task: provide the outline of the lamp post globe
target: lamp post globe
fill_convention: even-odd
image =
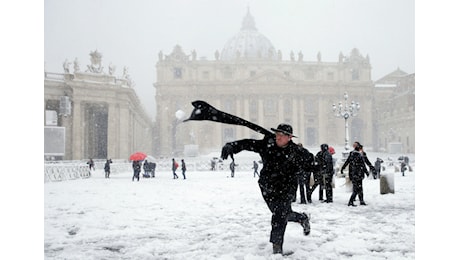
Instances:
[[[332,109],[334,113],[334,116],[338,118],[343,118],[345,121],[345,143],[344,148],[346,153],[349,149],[350,151],[349,140],[349,134],[348,119],[351,117],[357,116],[358,111],[360,110],[360,106],[358,102],[352,101],[350,105],[348,103],[348,97],[349,97],[347,92],[344,93],[344,99],[345,101],[342,105],[342,102],[339,102],[337,107],[334,103],[332,106]]]

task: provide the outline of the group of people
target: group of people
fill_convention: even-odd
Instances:
[[[179,167],[179,164],[176,162],[174,158],[172,158],[172,167],[173,179],[177,179],[179,178],[177,174],[176,175],[176,171]],[[184,160],[185,159],[181,159],[181,168],[184,181],[186,179],[186,175],[185,175],[187,168],[186,169],[186,164]]]
[[[104,165],[105,178],[109,178],[110,176],[110,165],[112,162],[112,160],[111,159],[107,159],[105,164]],[[89,176],[91,176],[91,171],[95,171],[95,164],[93,159],[91,157],[87,163],[89,167]]]
[[[143,164],[142,165],[141,161],[136,160],[132,162],[133,174],[132,180],[133,182],[136,178],[138,182],[140,178],[141,168],[145,169],[144,170],[143,178],[149,178],[151,177],[154,178],[155,176],[156,163],[145,160]]]
[[[298,187],[300,187],[301,203],[306,203],[304,186],[306,186],[306,200],[311,203],[311,196],[316,187],[320,185],[320,200],[325,189],[326,193],[326,203],[333,203],[333,188],[334,162],[328,144],[322,144],[318,153],[314,155],[300,144],[293,143],[292,137],[296,137],[290,124],[279,124],[277,128],[270,128],[274,133],[266,134],[262,140],[250,139],[244,139],[226,143],[222,148],[221,157],[224,160],[244,150],[256,152],[261,156],[263,165],[259,175],[255,161],[254,164],[254,177],[257,172],[259,177],[258,183],[262,196],[271,212],[271,224],[270,241],[273,247],[273,254],[286,254],[283,250],[284,235],[288,221],[300,223],[305,236],[310,233],[310,216],[304,212],[299,213],[292,210],[291,204],[295,199]],[[341,169],[342,174],[345,168],[349,166],[349,177],[353,184],[353,190],[348,205],[355,206],[354,201],[357,195],[360,201],[360,205],[366,205],[363,194],[362,183],[365,174],[369,176],[369,172],[366,168],[366,164],[373,173],[375,169],[369,161],[360,143],[356,141],[353,145],[354,150],[350,152],[349,156]],[[310,189],[311,174],[313,174],[314,183]]]
[[[319,187],[319,200],[324,202],[331,203],[333,202],[333,186],[334,164],[334,160],[332,156],[335,152],[326,144],[322,144],[320,147],[320,151],[314,156],[300,143],[297,145],[301,148],[303,155],[313,161],[313,165],[310,172],[303,169],[297,175],[299,191],[300,191],[300,204],[312,203],[312,194],[317,187]],[[324,189],[326,192],[326,200],[323,200]],[[296,199],[296,194],[294,194],[293,203]]]
[[[145,169],[144,170],[143,178],[150,178],[150,177],[154,178],[155,176],[156,163],[145,160],[142,167],[141,166],[141,161],[134,161],[132,162],[133,174],[132,180],[133,182],[136,178],[138,182],[140,178],[141,168]],[[179,164],[173,157],[172,159],[172,167],[173,179],[177,179],[180,177],[176,174],[176,170],[179,168]],[[185,159],[181,159],[181,167],[183,179],[186,179],[186,169],[187,171],[186,164],[184,160]]]
[[[327,144],[321,144],[319,152],[314,157],[314,163],[313,172],[309,172],[301,171],[298,177],[298,181],[300,190],[300,204],[312,203],[312,194],[319,185],[319,200],[328,203],[333,203],[333,177],[335,173],[334,167],[335,163],[332,157],[334,153]],[[341,173],[343,174],[344,169],[348,167],[349,171],[349,178],[353,186],[353,192],[349,201],[348,206],[357,206],[353,203],[357,195],[360,201],[360,205],[366,205],[363,194],[362,181],[365,175],[369,176],[369,172],[366,167],[367,165],[375,178],[380,174],[380,164],[383,160],[377,160],[376,165],[377,163],[379,171],[372,165],[363,149],[363,145],[358,142],[354,142],[353,149],[349,154],[347,159],[341,168]],[[325,201],[323,198],[324,190],[326,198]],[[306,153],[305,153],[305,156],[313,156]],[[293,200],[295,202],[295,195]]]
[[[148,178],[152,177],[153,178],[155,177],[156,163],[152,162],[150,162],[147,160],[145,160],[143,166],[144,172],[143,176],[144,178]]]

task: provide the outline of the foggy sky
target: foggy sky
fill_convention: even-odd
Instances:
[[[154,118],[155,108],[155,94],[153,85],[156,80],[155,64],[158,60],[158,51],[168,55],[178,43],[187,55],[195,48],[198,57],[206,56],[208,60],[213,60],[215,50],[221,51],[226,42],[239,32],[248,7],[255,20],[257,30],[269,39],[277,50],[281,50],[286,60],[292,50],[296,55],[301,50],[305,61],[315,61],[317,52],[321,52],[323,61],[337,62],[340,51],[347,57],[353,48],[358,48],[363,56],[369,55],[372,68],[372,80],[375,81],[399,68],[408,73],[415,73],[415,31],[414,0],[292,0],[288,1],[274,0],[234,0],[230,1],[200,0],[191,1],[187,0],[156,1],[151,0],[44,0],[44,64],[46,72],[63,72],[62,64],[67,58],[70,63],[77,57],[83,72],[90,63],[89,52],[97,49],[103,55],[102,64],[107,74],[110,62],[117,67],[114,75],[121,76],[125,65],[135,85],[136,91],[148,113]]]

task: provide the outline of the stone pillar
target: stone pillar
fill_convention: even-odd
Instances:
[[[302,98],[303,97],[299,96],[295,98],[294,97],[294,101],[295,107],[294,105],[294,110],[298,110],[299,112],[296,118],[299,123],[299,128],[297,132],[299,136],[299,142],[301,142],[305,148],[306,146],[306,123],[304,113],[305,109],[303,105]]]
[[[120,149],[119,154],[120,159],[129,159],[129,154],[130,156],[132,142],[131,141],[132,129],[131,124],[132,126],[131,121],[132,121],[129,109],[130,108],[126,105],[120,105],[119,110],[119,118],[123,118],[123,120],[119,120],[116,124],[117,125],[119,130],[118,133],[119,145]]]
[[[74,152],[72,151],[73,145],[72,147],[73,140],[73,136],[72,117],[70,116],[61,116],[62,124],[61,124],[64,128],[65,126],[65,151],[64,160],[71,160],[73,157],[72,153]]]
[[[327,124],[328,120],[326,119],[329,117],[325,117],[321,118],[321,116],[317,116],[319,117],[315,120],[316,126],[317,140],[316,140],[318,144],[327,143],[330,145],[330,142],[327,137]],[[317,102],[318,108],[318,115],[327,115],[327,107],[330,105],[326,103],[327,101],[327,96],[324,97],[320,95],[318,97],[318,104]]]
[[[73,120],[72,125],[73,139],[73,143],[71,144],[72,148],[73,159],[75,160],[79,160],[83,159],[83,144],[85,139],[84,132],[84,126],[85,124],[84,119],[82,115],[82,110],[81,101],[77,100],[74,100],[73,107]]]
[[[120,153],[120,145],[119,141],[120,133],[120,125],[119,121],[120,115],[120,110],[118,105],[114,103],[109,103],[108,110],[108,121],[107,128],[108,126],[107,137],[107,157],[109,158],[118,159],[123,158]]]

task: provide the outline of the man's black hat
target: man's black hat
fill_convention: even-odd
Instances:
[[[277,128],[278,129],[271,128],[271,130],[276,132],[280,132],[286,135],[290,135],[294,137],[297,137],[292,134],[293,131],[291,126],[287,124],[279,124]]]

